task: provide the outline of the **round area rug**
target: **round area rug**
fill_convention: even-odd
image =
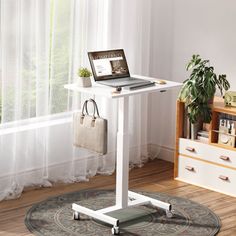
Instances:
[[[157,236],[155,235],[170,236],[178,235],[185,236],[211,236],[216,235],[220,228],[220,222],[218,217],[210,210],[206,207],[190,200],[160,193],[153,193],[141,192],[145,195],[172,204],[174,211],[174,216],[171,218],[167,218],[164,210],[158,209],[154,209],[149,206],[139,206],[115,212],[113,216],[117,217],[121,220],[120,227],[120,235],[135,236]],[[46,236],[64,236],[68,235],[89,236],[106,236],[111,235],[111,226],[102,223],[96,220],[91,219],[85,215],[81,215],[81,220],[73,220],[73,211],[71,208],[72,203],[77,203],[85,207],[96,210],[106,207],[111,206],[115,204],[115,192],[107,190],[87,190],[67,194],[51,198],[34,205],[28,212],[25,219],[25,223],[27,227],[33,234]]]

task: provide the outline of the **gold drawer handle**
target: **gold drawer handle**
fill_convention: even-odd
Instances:
[[[195,152],[195,148],[191,147],[186,147],[186,150],[191,152]]]
[[[227,156],[220,156],[220,160],[221,159],[225,161],[230,161],[230,158]]]
[[[226,181],[230,180],[229,179],[229,177],[221,175],[220,174],[219,179]]]
[[[188,166],[186,166],[185,169],[189,171],[193,171],[192,172],[194,171],[194,167]]]

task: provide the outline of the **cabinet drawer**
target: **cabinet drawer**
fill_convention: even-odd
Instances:
[[[236,171],[228,168],[221,167],[186,157],[179,155],[179,166],[178,179],[185,181],[189,183],[194,184],[224,193],[236,196]]]
[[[179,141],[179,152],[180,156],[182,154],[190,156],[195,157],[223,165],[230,167],[236,168],[236,152],[221,148],[210,145],[187,139],[180,138]]]

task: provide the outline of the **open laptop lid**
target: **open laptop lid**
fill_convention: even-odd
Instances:
[[[112,79],[120,78],[129,77],[130,75],[125,55],[123,49],[117,49],[115,50],[88,52],[89,59],[95,81],[98,81]]]

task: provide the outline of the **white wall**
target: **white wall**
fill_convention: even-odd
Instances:
[[[151,75],[162,78],[181,82],[186,79],[188,75],[185,70],[185,65],[193,54],[199,54],[205,59],[209,59],[214,68],[217,73],[225,73],[231,84],[231,89],[236,91],[236,29],[235,25],[236,19],[236,1],[232,0],[222,1],[224,0],[180,0],[176,1],[172,0],[153,0],[152,15],[153,22],[151,28],[152,33],[151,50],[151,62],[150,67]],[[159,143],[158,133],[162,135],[161,141],[161,145],[173,149],[175,140],[175,103],[178,92],[173,93],[169,93],[161,97],[163,103],[157,106],[154,101],[157,97],[151,96],[150,116],[151,120],[149,138],[151,143]],[[161,119],[157,121],[159,115]]]

